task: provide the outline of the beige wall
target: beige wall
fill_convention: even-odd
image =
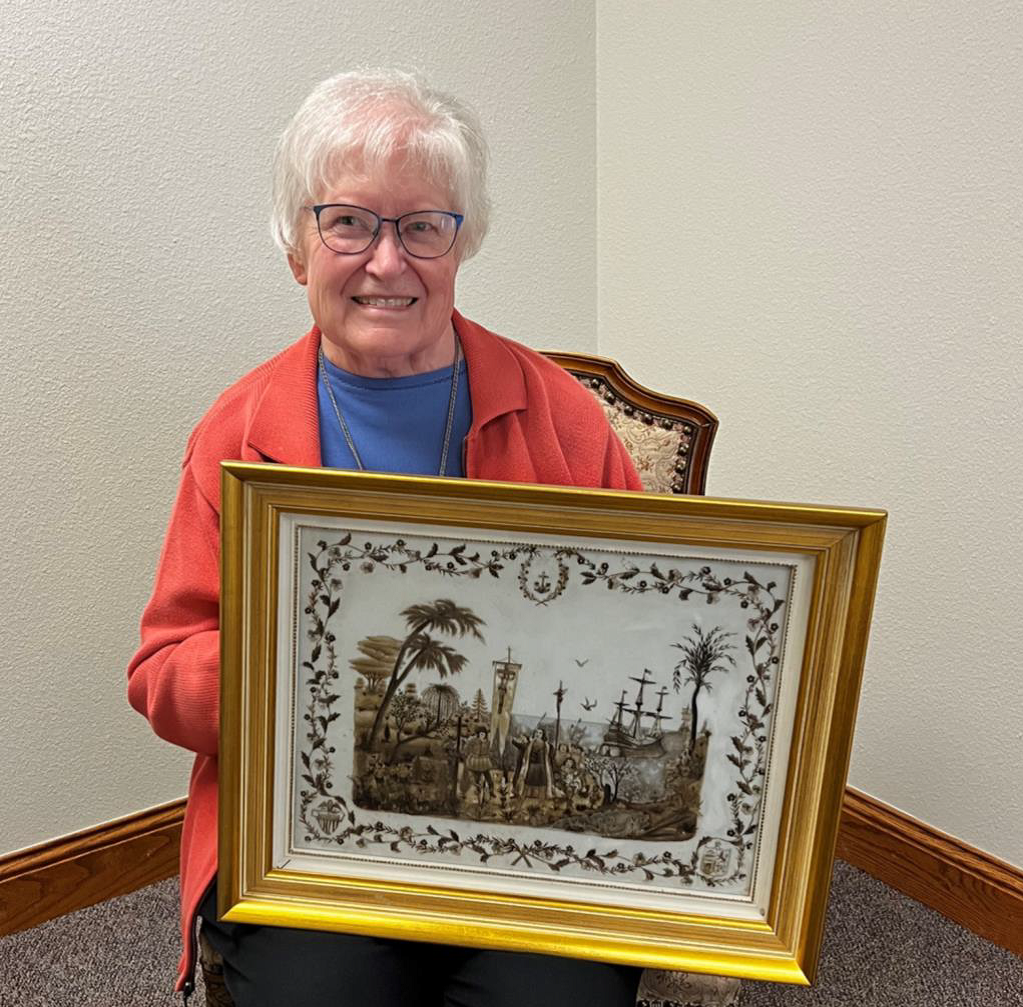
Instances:
[[[189,428],[221,388],[303,330],[306,307],[266,236],[267,166],[274,138],[308,88],[352,62],[415,64],[480,108],[494,148],[495,231],[460,279],[459,304],[467,313],[524,342],[617,355],[647,384],[707,401],[723,418],[709,486],[715,494],[887,506],[892,516],[852,769],[853,784],[1013,863],[1023,865],[1018,787],[1023,738],[1012,575],[1022,558],[1013,497],[1019,488],[1020,297],[1020,21],[1006,4],[662,3],[397,3],[238,5],[137,6],[8,2],[0,46],[0,318],[7,356],[0,377],[0,502],[10,525],[0,559],[2,805],[0,854],[181,796],[189,758],[157,740],[124,700],[123,668],[133,648]],[[523,234],[511,216],[523,206],[547,223],[542,242]]]
[[[643,382],[707,402],[723,420],[708,481],[711,494],[885,507],[891,514],[851,770],[851,784],[989,852],[1023,866],[1023,813],[1018,800],[1023,759],[1023,694],[1016,573],[1023,562],[1017,499],[1021,489],[1021,349],[1023,22],[1017,6],[998,2],[822,3],[653,2],[627,6],[598,0],[598,279],[600,352],[622,359]]]
[[[595,299],[594,10],[591,2],[402,3],[397,0],[327,2],[126,4],[8,0],[0,34],[0,324],[5,346],[0,392],[0,506],[8,525],[0,552],[1,699],[0,706],[0,854],[180,797],[185,791],[189,758],[157,739],[125,700],[124,668],[137,642],[137,619],[149,591],[187,433],[227,383],[301,335],[307,327],[305,300],[267,236],[269,159],[277,135],[311,86],[334,71],[359,63],[415,66],[480,109],[493,147],[495,215],[492,236],[459,277],[459,304],[468,315],[529,344],[596,350]],[[522,219],[549,221],[539,242]]]

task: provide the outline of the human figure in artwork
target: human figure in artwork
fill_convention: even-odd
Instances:
[[[470,784],[474,785],[481,801],[484,800],[484,792],[487,800],[493,798],[493,788],[491,774],[493,767],[490,755],[489,733],[486,727],[480,726],[475,735],[467,740],[464,749],[465,756],[464,773],[462,779],[462,791],[465,792]]]
[[[493,716],[496,728],[496,739],[503,750],[505,746],[511,723],[511,718],[507,703],[508,691],[506,684],[502,681],[497,687],[498,704]]]
[[[489,752],[492,766],[509,785],[513,787],[521,761],[521,752],[515,748],[511,735],[506,733],[503,740],[499,734],[493,735],[490,740],[490,748]]]
[[[551,747],[542,728],[537,727],[529,738],[522,734],[512,742],[522,755],[516,781],[516,792],[524,801],[529,800],[541,801],[545,798],[554,798],[553,775],[551,761]]]
[[[559,768],[561,786],[567,798],[569,813],[579,810],[579,804],[583,796],[584,784],[581,771],[575,759],[571,756],[567,756]]]

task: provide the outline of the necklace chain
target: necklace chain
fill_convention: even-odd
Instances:
[[[445,475],[454,420],[459,383],[460,365],[462,358],[461,345],[457,333],[455,333],[455,355],[452,371],[446,425],[442,448],[438,475]],[[318,351],[318,365],[320,376],[332,405],[345,441],[355,461],[359,471],[365,471],[365,467],[336,398],[325,367],[322,345]]]

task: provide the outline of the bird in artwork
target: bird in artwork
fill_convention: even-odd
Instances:
[[[588,697],[584,697],[584,701],[581,705],[585,711],[591,711],[597,705],[595,701],[590,701]]]
[[[587,664],[589,659],[582,660],[574,659],[577,666],[581,668]]]

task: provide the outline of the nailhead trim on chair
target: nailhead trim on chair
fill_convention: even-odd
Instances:
[[[576,374],[577,379],[600,400],[611,424],[622,439],[638,467],[642,478],[650,468],[650,452],[667,452],[659,468],[668,470],[649,485],[644,477],[644,487],[647,491],[680,494],[688,491],[688,457],[694,432],[692,424],[670,416],[641,408],[629,402],[616,392],[604,378]],[[667,436],[656,438],[646,434],[646,430],[666,432]]]

